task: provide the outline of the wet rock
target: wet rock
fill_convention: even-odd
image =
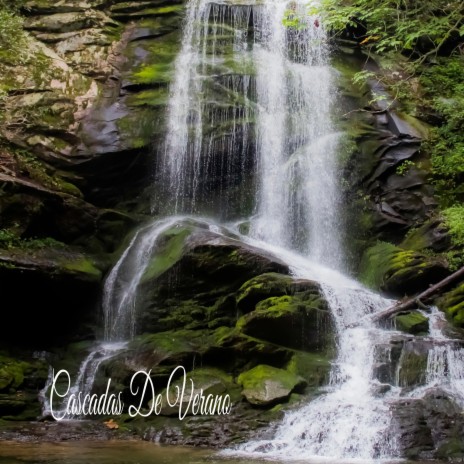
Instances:
[[[464,284],[460,284],[455,288],[450,291],[443,294],[438,298],[437,303],[438,307],[445,312],[447,317],[452,323],[456,327],[460,328],[464,328]]]
[[[399,314],[394,317],[394,321],[395,327],[399,330],[413,334],[423,334],[428,333],[429,327],[428,318],[422,314],[418,312],[408,312],[403,314]]]
[[[420,399],[403,399],[395,402],[392,406],[392,411],[398,435],[399,445],[404,454],[409,458],[417,459],[431,458],[433,455],[434,443],[431,430],[428,426],[424,416],[424,402]]]
[[[443,392],[436,388],[426,393],[422,399],[403,399],[395,402],[392,406],[392,411],[395,423],[398,429],[399,444],[406,457],[416,459],[462,459],[463,454],[462,437],[464,429],[464,421],[459,407]]]
[[[46,363],[38,359],[33,359],[30,355],[26,357],[21,354],[21,358],[15,358],[4,356],[0,356],[0,418],[4,420],[35,420],[38,416],[40,412],[40,406],[37,394],[38,388],[41,388],[47,378],[48,370]]]
[[[431,284],[439,282],[449,274],[447,263],[442,259],[428,256],[409,250],[405,250],[385,242],[379,242],[364,252],[360,267],[360,277],[363,282],[374,289],[380,289],[394,296],[400,296],[417,293],[424,290]]]
[[[429,249],[439,253],[447,250],[450,248],[451,244],[450,236],[446,227],[440,219],[432,219],[417,229],[413,229],[401,243],[401,247],[418,251]]]
[[[242,394],[251,404],[259,406],[272,404],[287,399],[292,392],[305,385],[304,379],[281,369],[274,368],[266,365],[259,365],[254,368],[241,374],[238,379],[238,383],[243,386]]]
[[[318,307],[321,298],[317,284],[312,287],[308,282],[308,292],[291,296],[272,297],[259,302],[255,310],[244,316],[238,321],[237,325],[244,334],[296,349],[322,351],[332,344],[332,328],[330,312],[325,308]]]

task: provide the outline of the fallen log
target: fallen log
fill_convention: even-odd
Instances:
[[[393,315],[415,306],[423,307],[422,301],[427,299],[443,288],[452,283],[460,278],[464,278],[464,266],[457,271],[439,282],[431,286],[426,290],[418,295],[396,304],[384,310],[372,315],[371,319],[374,323],[385,319]]]

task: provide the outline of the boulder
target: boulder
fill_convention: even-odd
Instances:
[[[414,294],[427,289],[430,284],[437,283],[449,274],[448,265],[443,259],[426,255],[410,250],[406,250],[385,242],[379,242],[365,251],[360,266],[360,279],[371,288],[384,291],[390,295],[400,297]]]
[[[464,431],[464,421],[460,407],[442,391],[436,388],[429,391],[421,399],[403,399],[395,401],[392,406],[393,417],[398,426],[398,445],[408,459],[431,459],[462,460],[464,453],[462,438]]]
[[[415,311],[411,312],[397,314],[394,318],[395,327],[399,330],[416,335],[423,334],[427,334],[429,329],[429,325],[428,318],[421,313]]]
[[[228,325],[235,324],[236,320],[235,302],[227,297],[237,291],[245,282],[258,275],[270,272],[288,273],[288,266],[267,252],[251,246],[235,238],[208,230],[207,224],[184,221],[174,225],[159,237],[157,243],[152,249],[153,254],[146,266],[140,284],[140,295],[138,299],[139,317],[139,327],[147,331],[156,331],[169,330],[182,323],[186,327],[214,325],[214,319],[227,318],[222,322]]]
[[[39,359],[34,359],[29,355],[21,352],[21,358],[14,358],[7,356],[0,356],[0,419],[7,420],[35,420],[40,414],[40,405],[36,390],[43,387],[48,373],[48,368],[45,362]]]
[[[306,381],[302,378],[282,369],[278,369],[267,365],[258,365],[252,369],[241,374],[238,378],[238,382],[243,388],[242,394],[246,399],[250,403],[257,406],[264,406],[287,400],[292,392],[305,385]]]
[[[448,319],[455,327],[460,328],[464,328],[464,283],[462,283],[450,291],[443,294],[437,299],[437,304],[440,309],[444,311]]]
[[[323,302],[322,308],[317,305],[322,302],[317,283],[311,289],[311,283],[308,282],[308,291],[301,295],[274,297],[263,300],[257,304],[256,309],[239,320],[237,325],[243,333],[261,339],[277,344],[300,350],[317,351],[324,351],[331,345],[333,332],[331,324],[331,315]]]

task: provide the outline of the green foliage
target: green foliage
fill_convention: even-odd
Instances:
[[[0,229],[0,248],[7,249],[11,249],[18,248],[32,250],[37,250],[50,247],[57,248],[62,248],[66,246],[62,243],[50,237],[40,238],[22,238],[14,233],[7,229]]]
[[[451,237],[453,245],[460,247],[464,247],[464,205],[457,206],[451,207],[443,211],[443,214],[445,218],[445,223],[449,230]]]
[[[440,0],[433,0],[426,2],[420,2],[413,0],[382,0],[375,2],[368,0],[322,0],[318,6],[312,8],[311,13],[320,15],[326,27],[334,31],[341,31],[350,26],[355,27],[361,23],[365,24],[367,28],[367,33],[362,45],[378,53],[385,53],[389,51],[417,51],[418,40],[425,38],[432,49],[437,49],[442,46],[452,33],[464,36],[464,28],[462,24],[462,5],[457,1],[444,2]]]
[[[294,9],[287,9],[284,14],[284,18],[282,22],[284,26],[291,29],[302,30],[308,27],[308,18],[307,14],[302,13],[298,12]]]
[[[396,171],[397,174],[403,176],[414,166],[415,166],[415,163],[409,160],[404,160],[401,164],[397,166]]]
[[[14,9],[7,5],[11,2],[0,1],[0,61],[14,65],[23,63],[26,59],[27,53],[25,52],[26,44],[26,36],[22,28],[23,20]]]
[[[453,249],[445,253],[448,264],[451,271],[455,271],[464,266],[464,256],[463,252],[464,246],[464,205],[458,205],[448,208],[443,211],[444,223],[448,229],[453,247]]]
[[[424,69],[420,79],[426,99],[426,105],[443,120],[439,127],[435,127],[430,133],[430,138],[424,146],[431,156],[433,171],[433,181],[442,204],[449,207],[456,201],[464,199],[464,75],[462,71],[464,67],[464,57],[453,57],[439,60],[438,64]]]
[[[0,229],[0,248],[11,248],[17,243],[18,239],[17,235],[10,231],[5,229]]]

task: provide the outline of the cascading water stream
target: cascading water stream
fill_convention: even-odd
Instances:
[[[136,325],[136,303],[138,286],[148,265],[159,236],[178,222],[179,218],[171,217],[148,225],[138,230],[106,279],[103,291],[104,340],[96,342],[95,346],[83,360],[79,368],[76,379],[70,388],[68,394],[84,397],[92,391],[99,368],[102,363],[112,358],[126,348],[129,340],[134,337]],[[57,416],[67,419],[79,419],[78,415],[64,414],[64,405],[51,405],[47,393],[51,387],[54,371],[50,369],[47,383],[39,396],[42,403],[42,414],[48,417],[52,408],[57,412]]]
[[[407,395],[414,398],[421,398],[429,391],[435,388],[438,388],[445,392],[462,408],[464,408],[464,349],[461,344],[461,340],[454,340],[445,335],[442,328],[447,326],[444,314],[434,306],[429,317],[430,331],[430,337],[437,343],[428,351],[425,381],[425,385],[419,387]]]

